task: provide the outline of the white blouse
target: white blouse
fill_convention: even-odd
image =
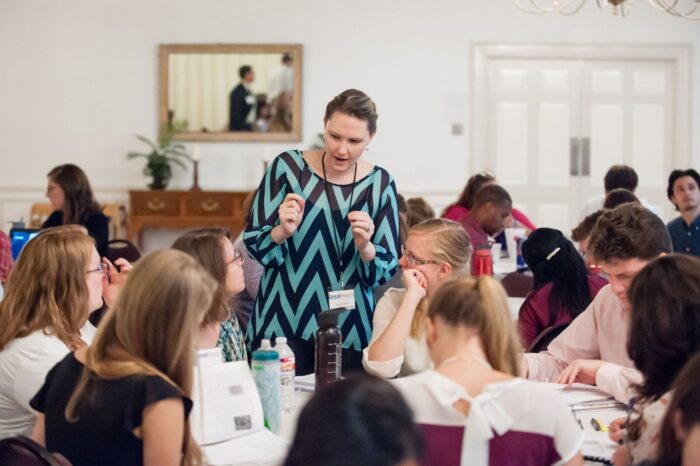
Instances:
[[[378,302],[374,311],[372,337],[368,347],[363,350],[363,366],[368,373],[384,378],[392,378],[397,376],[404,376],[419,372],[433,367],[428,350],[424,333],[417,339],[408,336],[406,340],[403,354],[393,359],[386,361],[375,361],[369,360],[368,351],[374,342],[381,336],[397,313],[400,305],[406,293],[406,289],[390,288]]]
[[[580,451],[583,440],[583,432],[576,423],[569,406],[565,403],[560,394],[550,388],[537,383],[518,378],[486,385],[478,396],[470,396],[462,386],[432,369],[424,372],[392,381],[402,394],[413,411],[417,424],[428,425],[464,427],[464,433],[461,450],[461,464],[475,466],[488,465],[490,441],[497,436],[502,436],[507,432],[518,432],[526,434],[534,434],[552,439],[552,444],[560,459],[556,464],[566,464]],[[506,446],[503,441],[498,448],[512,450],[513,455],[534,460],[523,451],[519,451],[523,445],[515,442]],[[465,416],[453,407],[458,400],[467,400],[470,404],[469,413]]]
[[[54,335],[46,335],[43,330],[38,330],[26,336],[12,340],[0,353],[0,439],[7,437],[14,434],[30,435],[35,421],[35,411],[28,405],[30,401],[42,386],[49,371],[70,352],[69,348]],[[87,321],[81,330],[81,339],[88,344],[92,342],[97,328]]]

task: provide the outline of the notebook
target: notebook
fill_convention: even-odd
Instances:
[[[12,253],[12,257],[14,261],[16,261],[27,242],[36,236],[40,233],[40,229],[20,228],[13,228],[10,230],[10,234]]]

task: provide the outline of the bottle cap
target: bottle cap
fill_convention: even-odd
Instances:
[[[271,347],[269,339],[263,339],[260,346],[258,350],[254,351],[252,355],[252,359],[258,361],[276,361],[279,357],[279,353]]]
[[[261,342],[259,349],[264,350],[268,350],[272,349],[271,343],[269,339],[262,339]]]
[[[285,337],[276,337],[275,339],[275,343],[276,345],[281,344],[286,344],[287,342],[287,338]]]
[[[348,311],[348,309],[342,308],[340,309],[328,310],[320,312],[317,316],[318,326],[338,326],[339,317],[340,313]]]

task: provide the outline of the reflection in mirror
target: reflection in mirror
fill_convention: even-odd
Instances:
[[[160,52],[160,119],[161,127],[177,128],[174,139],[187,140],[270,141],[298,141],[301,137],[301,66],[302,54],[300,45],[201,45],[160,45]]]

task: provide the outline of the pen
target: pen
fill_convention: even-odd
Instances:
[[[598,420],[596,418],[592,418],[591,420],[591,424],[594,428],[596,431],[603,432],[607,432],[608,430],[608,426],[602,423]]]

